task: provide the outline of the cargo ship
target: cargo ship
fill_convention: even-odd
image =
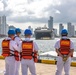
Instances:
[[[36,28],[34,32],[35,39],[40,40],[47,40],[54,39],[54,35],[53,30],[48,29],[50,28],[46,28],[42,27],[44,28]]]

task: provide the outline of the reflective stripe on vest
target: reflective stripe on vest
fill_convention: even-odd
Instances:
[[[64,55],[65,55],[69,54],[70,50],[70,40],[68,39],[61,39],[60,42],[60,53]]]
[[[32,57],[33,51],[33,41],[23,41],[22,44],[22,58],[27,59],[32,59],[33,55]]]

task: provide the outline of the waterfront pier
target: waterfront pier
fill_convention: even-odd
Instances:
[[[56,67],[56,65],[50,64],[37,63],[36,64],[36,69],[37,75],[55,75]],[[5,61],[4,60],[0,60],[0,75],[4,75],[5,69]],[[70,75],[75,75],[76,67],[71,67],[70,70]],[[19,75],[23,75],[21,73],[21,68],[20,66]],[[30,73],[30,71],[28,75],[32,75]],[[63,73],[62,75],[64,75],[64,70]]]

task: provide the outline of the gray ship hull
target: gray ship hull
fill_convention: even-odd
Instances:
[[[35,37],[35,39],[40,40],[47,40],[54,39],[53,32],[50,30],[36,30],[34,31]]]

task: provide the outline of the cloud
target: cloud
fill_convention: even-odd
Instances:
[[[50,4],[53,6],[56,4],[56,5],[59,5],[59,2],[56,2],[55,1],[53,2],[53,0],[50,1],[50,0],[46,1],[46,0],[29,0],[30,4],[28,3],[28,0],[27,1],[24,1],[20,3],[20,2],[16,3],[16,5],[14,5],[14,4],[9,2],[9,6],[11,10],[13,11],[11,18],[8,19],[11,20],[11,21],[20,22],[21,23],[21,22],[24,23],[25,22],[26,23],[26,22],[38,22],[38,23],[46,23],[48,19],[49,15],[48,11],[44,12],[45,9],[50,6]],[[26,17],[27,19],[24,19]],[[30,17],[32,17],[30,18]],[[20,0],[19,0],[20,1]],[[58,1],[58,0],[57,0]],[[15,2],[15,1],[14,1]],[[12,7],[13,6],[13,7]],[[17,18],[18,18],[18,19]],[[16,19],[17,19],[17,20]],[[24,20],[23,19],[24,19]]]
[[[47,23],[47,18],[40,18],[27,16],[19,16],[15,17],[12,18],[11,16],[8,20],[18,23],[26,23],[30,22],[34,23],[32,22],[37,23]]]
[[[0,0],[0,11],[3,11],[3,4]]]
[[[48,11],[50,12],[49,13],[51,12],[54,14],[49,14],[52,15],[54,18],[54,22],[59,23],[60,22],[64,23],[71,22],[76,22],[76,12],[75,14],[76,10],[76,7],[75,9],[76,5],[76,1],[74,0],[61,0],[61,4],[59,5],[53,6],[52,9],[54,9],[53,12],[52,12],[51,7],[52,6],[49,7],[47,11]],[[57,10],[61,13],[59,14],[55,13],[55,10]],[[49,10],[50,10],[51,11],[49,11]]]
[[[76,5],[76,0],[21,0],[23,1],[19,0],[18,1],[16,0],[0,0],[0,5],[1,3],[0,7],[1,11],[0,9],[0,15],[3,15],[4,13],[4,11],[2,11],[5,6],[5,15],[7,15],[8,19],[6,20],[19,23],[33,22],[34,23],[47,23],[47,21],[49,17],[49,16],[53,16],[54,18],[54,22],[57,23],[61,23],[59,22],[65,23],[70,21],[71,22],[76,22],[75,19],[76,21],[76,7],[75,9]]]
[[[8,16],[9,18],[12,13],[12,11],[10,10],[6,10],[8,11],[3,12],[5,11],[0,11],[0,16],[2,16],[6,14],[7,18]]]
[[[7,15],[5,16],[10,16],[12,13],[13,12],[9,9],[7,9],[8,3],[7,4],[8,0],[0,0],[0,4],[1,8],[0,9],[3,9],[1,10],[0,11],[0,16]]]
[[[29,4],[35,1],[36,0],[27,0],[27,1]]]
[[[4,8],[5,10],[5,6],[6,8],[8,4],[7,3],[8,0],[2,0],[3,6],[4,4]]]

